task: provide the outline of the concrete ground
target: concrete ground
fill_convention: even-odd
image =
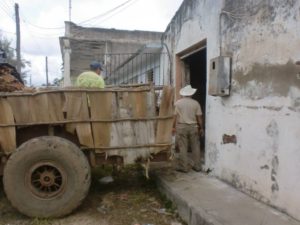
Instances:
[[[288,216],[240,192],[226,183],[202,173],[192,171],[188,173],[183,173],[177,172],[169,168],[154,170],[152,171],[157,178],[160,190],[172,201],[176,204],[179,214],[188,225],[300,225],[300,222],[295,220]]]

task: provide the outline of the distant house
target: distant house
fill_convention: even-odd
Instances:
[[[300,221],[300,175],[300,25],[300,1],[218,0],[211,1],[201,0],[185,0],[167,27],[162,39],[171,51],[171,61],[172,81],[176,87],[177,99],[179,89],[189,83],[199,90],[194,97],[201,103],[205,119],[205,136],[203,150],[205,155],[203,168],[212,170],[211,174],[233,185],[237,188],[255,198],[279,209]]]
[[[160,44],[153,45],[153,43],[161,43],[161,37],[162,33],[158,32],[118,30],[114,29],[92,28],[86,28],[78,26],[71,22],[65,22],[65,36],[60,38],[60,43],[64,66],[64,84],[67,86],[73,84],[77,76],[82,72],[89,69],[89,65],[92,61],[96,60],[102,63],[104,68],[103,74],[108,84],[115,84],[132,82],[138,80],[142,82],[146,82],[146,78],[136,77],[139,75],[144,77],[151,72],[151,69],[156,70],[157,68],[150,68],[150,60],[153,62],[159,60],[162,48],[161,48]],[[137,69],[145,66],[145,69]],[[157,66],[160,64],[156,64],[152,66]],[[149,62],[145,61],[146,57]],[[157,76],[161,76],[161,74],[157,74]]]

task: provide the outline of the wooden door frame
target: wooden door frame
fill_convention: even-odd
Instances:
[[[183,59],[192,54],[202,50],[202,49],[207,48],[207,43],[206,38],[195,44],[181,51],[175,55],[175,100],[178,100],[180,97],[179,93],[180,89],[186,85],[187,85],[186,80],[185,67],[183,60]]]

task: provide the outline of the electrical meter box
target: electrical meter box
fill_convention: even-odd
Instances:
[[[230,94],[231,71],[231,57],[227,56],[220,56],[215,58],[211,59],[210,63],[210,67],[208,94],[214,96],[229,96]]]

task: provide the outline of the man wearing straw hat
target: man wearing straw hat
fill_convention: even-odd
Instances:
[[[202,113],[200,105],[197,101],[190,97],[195,93],[197,89],[192,88],[190,84],[180,90],[180,95],[183,97],[177,101],[176,100],[175,107],[173,129],[173,133],[176,133],[176,140],[178,145],[179,151],[178,163],[176,169],[177,170],[183,172],[189,172],[188,151],[189,147],[191,148],[192,152],[193,163],[192,168],[197,171],[200,171],[201,167],[200,158],[200,143],[199,136],[203,135]]]

